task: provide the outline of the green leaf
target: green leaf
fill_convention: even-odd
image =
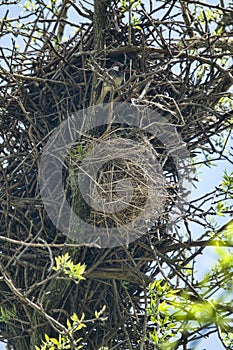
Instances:
[[[170,307],[164,300],[163,302],[159,304],[158,309],[158,311],[166,313],[170,308]]]
[[[50,341],[56,345],[59,345],[59,341],[55,338],[50,338]]]
[[[70,322],[67,318],[67,325],[69,331],[72,327]]]

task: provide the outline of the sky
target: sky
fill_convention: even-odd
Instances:
[[[192,197],[193,198],[197,197],[203,194],[213,190],[216,186],[220,184],[223,175],[225,170],[232,172],[232,166],[226,161],[219,161],[216,167],[209,168],[204,166],[201,170],[200,181],[197,185],[197,189],[193,188]],[[198,259],[197,264],[199,269],[198,273],[200,277],[201,276],[208,271],[209,267],[212,266],[214,261],[216,261],[216,256],[214,252],[213,248],[208,248],[200,259]],[[212,335],[209,339],[205,339],[205,340],[196,345],[195,350],[208,350],[212,348],[216,350],[222,350],[224,349],[216,335]],[[21,10],[18,9],[18,7],[9,7],[13,10],[8,16],[17,17]],[[219,222],[223,224],[227,222],[227,219],[223,217],[224,218],[219,218]],[[5,344],[0,342],[0,350],[6,350]],[[228,147],[233,147],[233,139],[231,139]],[[3,43],[0,39],[0,45],[8,45],[7,43]],[[213,4],[217,4],[217,1],[214,0],[210,2]]]
[[[218,161],[216,164],[217,166],[209,168],[205,166],[201,170],[200,181],[197,185],[197,189],[193,189],[192,198],[197,198],[204,194],[212,191],[221,183],[224,172],[226,169],[230,174],[233,170],[232,165],[227,161]],[[204,250],[203,254],[197,258],[197,263],[195,269],[199,278],[203,277],[205,273],[209,272],[211,267],[217,262],[217,255],[214,247],[209,247]],[[212,349],[217,350],[221,350],[225,349],[218,338],[217,333],[200,342],[195,348],[195,350],[207,350]],[[223,225],[229,221],[229,217],[219,217],[218,220],[219,227]],[[233,132],[231,138],[229,141],[227,149],[233,151]],[[198,235],[202,234],[204,232],[198,232]]]

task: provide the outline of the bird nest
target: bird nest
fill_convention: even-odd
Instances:
[[[173,244],[182,241],[175,224],[171,233],[166,229],[171,222],[170,214],[177,205],[179,178],[176,163],[159,138],[145,130],[118,123],[95,127],[69,148],[63,167],[63,182],[66,198],[74,213],[98,231],[94,240],[87,237],[87,231],[80,232],[74,219],[71,226],[72,235],[65,236],[53,223],[44,207],[38,182],[38,175],[41,156],[52,132],[78,111],[89,107],[94,98],[93,76],[97,80],[97,99],[101,88],[101,63],[91,55],[93,33],[88,26],[87,32],[74,42],[70,42],[58,51],[47,49],[43,56],[33,63],[31,70],[21,61],[21,69],[15,76],[7,75],[1,94],[1,156],[2,160],[0,185],[1,191],[0,219],[1,223],[1,261],[10,275],[16,289],[27,292],[28,298],[39,304],[45,300],[43,306],[45,311],[60,322],[65,322],[67,315],[77,312],[80,316],[84,311],[86,319],[92,319],[95,311],[106,305],[107,322],[89,322],[82,333],[84,348],[97,349],[102,345],[125,350],[130,339],[131,348],[138,348],[138,339],[144,336],[144,324],[142,295],[149,282],[159,274],[166,259],[165,254],[169,253],[170,260],[178,260],[184,249],[183,245],[173,248]],[[125,65],[124,82],[113,98],[119,102],[125,101],[144,110],[151,109],[166,120],[165,124],[174,126],[191,152],[200,145],[208,142],[210,135],[225,128],[226,114],[216,116],[214,106],[218,98],[213,94],[201,93],[193,78],[186,78],[193,59],[186,58],[187,71],[183,71],[181,59],[181,75],[174,74],[171,68],[177,66],[177,58],[173,62],[165,49],[149,49],[145,46],[127,46],[127,40],[124,46],[112,45],[105,54],[106,66],[110,67],[117,59]],[[29,348],[31,322],[44,324],[45,320],[35,315],[22,297],[22,304],[13,290],[1,279],[0,297],[1,305],[10,309],[17,308],[17,318],[6,329],[13,339],[10,343],[17,343],[14,337],[25,342],[23,350]],[[74,261],[87,264],[85,280],[78,284],[52,280],[51,266],[55,257],[68,251]],[[219,80],[223,84],[225,77],[219,78],[213,70],[206,78],[205,87],[218,85]],[[95,180],[84,176],[86,169],[94,165]],[[113,245],[111,239],[116,232],[117,238]],[[77,47],[83,47],[83,52],[79,53]],[[145,34],[144,43],[148,39]]]
[[[170,190],[171,184],[165,180],[161,169],[159,169],[159,155],[155,156],[155,152],[152,147],[142,140],[136,143],[131,140],[121,137],[129,130],[116,127],[106,141],[106,136],[102,136],[99,140],[99,145],[93,142],[87,146],[82,147],[83,158],[80,162],[80,155],[74,152],[81,146],[76,146],[72,152],[72,159],[69,158],[69,182],[73,199],[70,202],[74,209],[76,215],[80,215],[80,198],[88,204],[89,210],[85,210],[85,220],[93,227],[95,236],[94,243],[100,246],[113,246],[127,244],[139,238],[147,232],[148,228],[152,226],[155,221],[156,217],[163,217],[165,203],[171,199],[171,193],[169,194],[168,187]],[[75,233],[75,222],[71,229],[73,236]],[[80,239],[80,226],[76,233],[78,239]],[[88,232],[83,232],[84,235],[88,235]],[[121,138],[118,134],[120,128]],[[91,230],[88,225],[86,230]],[[88,241],[89,245],[94,242]]]

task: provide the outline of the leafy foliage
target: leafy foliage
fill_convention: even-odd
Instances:
[[[67,334],[59,334],[59,338],[51,338],[45,333],[45,339],[40,347],[36,346],[35,349],[38,350],[57,350],[74,349],[76,350],[84,348],[82,344],[81,345],[82,338],[76,335],[80,330],[86,327],[86,322],[84,313],[80,319],[75,312],[66,322],[67,326]],[[102,316],[106,308],[106,305],[99,311],[95,311],[95,318],[103,321],[106,319]],[[95,320],[90,320],[93,321]]]
[[[80,264],[82,263],[74,264],[69,255],[69,253],[65,253],[67,254],[61,256],[55,257],[56,264],[57,265],[53,266],[53,270],[62,272],[70,278],[74,280],[75,280],[76,283],[79,283],[79,281],[85,279],[83,276],[86,267],[84,263],[84,265]]]
[[[83,347],[80,343],[82,339],[83,338],[79,338],[75,339],[75,333],[82,329],[82,328],[86,327],[84,322],[83,324],[83,322],[85,315],[83,314],[80,320],[77,315],[77,314],[74,313],[71,317],[71,321],[67,320],[68,334],[66,335],[59,334],[59,338],[50,338],[46,333],[45,336],[45,341],[43,341],[43,343],[41,347],[36,346],[35,349],[38,350],[54,350],[77,349],[82,349]]]

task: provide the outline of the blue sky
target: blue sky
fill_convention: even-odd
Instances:
[[[195,191],[193,189],[192,198],[197,198],[202,195],[209,192],[213,191],[221,182],[225,169],[230,173],[233,171],[232,163],[231,165],[228,161],[221,161],[216,162],[217,166],[209,168],[205,166],[201,170],[200,181],[197,185],[198,187]],[[217,260],[217,255],[214,247],[209,247],[204,250],[203,255],[198,257],[196,267],[197,275],[200,279],[206,273],[207,273]],[[225,349],[218,338],[217,333],[200,342],[198,346],[195,347],[195,350],[208,350],[213,348],[215,350],[221,350]],[[229,217],[218,217],[218,222],[219,226],[223,225],[229,221]],[[233,133],[228,143],[228,150],[233,149]],[[203,232],[198,232],[199,237]]]

